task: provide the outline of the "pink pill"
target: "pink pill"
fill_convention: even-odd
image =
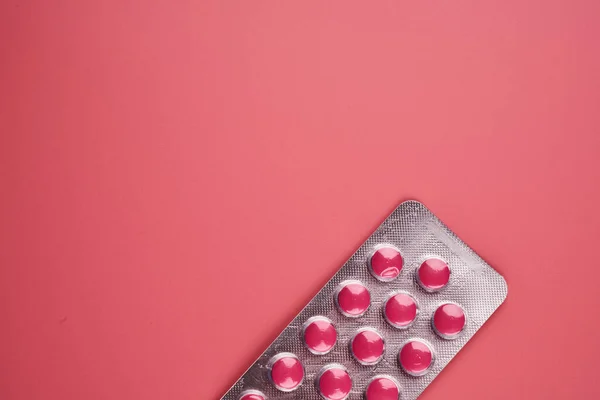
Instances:
[[[261,392],[257,390],[248,390],[241,393],[239,400],[266,400],[266,399],[265,395]]]
[[[319,391],[322,397],[327,400],[343,400],[347,398],[352,388],[352,381],[346,368],[338,364],[330,364],[322,369],[317,381]]]
[[[399,400],[400,392],[400,387],[396,380],[388,376],[380,375],[373,378],[368,385],[366,390],[365,395],[366,400]]]
[[[384,308],[384,316],[388,323],[394,327],[402,329],[408,328],[416,319],[418,312],[418,308],[416,300],[410,295],[406,293],[398,293],[391,296],[386,302]]]
[[[381,281],[390,281],[399,276],[403,266],[403,259],[398,249],[392,246],[387,245],[377,248],[370,258],[369,263],[370,271],[375,278]]]
[[[297,356],[291,353],[280,353],[275,356],[269,361],[268,366],[270,370],[270,377],[272,382],[277,389],[284,392],[289,392],[298,388],[301,384],[304,378],[304,369]]]
[[[332,350],[337,340],[337,333],[332,321],[325,317],[321,316],[317,316],[309,319],[304,325],[304,340],[308,350],[314,354],[321,355],[326,354]]]
[[[440,290],[448,284],[450,277],[450,268],[446,262],[438,258],[429,258],[422,263],[418,269],[417,274],[418,282],[426,291],[433,292]]]
[[[434,360],[433,355],[433,351],[429,344],[419,339],[411,339],[402,346],[399,355],[399,361],[402,368],[407,374],[414,376],[421,376],[426,374],[432,366]]]
[[[433,316],[432,325],[435,332],[441,337],[445,339],[453,339],[459,336],[466,324],[466,317],[462,307],[454,303],[445,303],[438,307]]]
[[[364,365],[372,365],[377,363],[382,359],[385,348],[385,343],[381,334],[374,329],[370,328],[363,328],[356,333],[351,342],[351,351],[355,359],[360,363]]]
[[[370,294],[368,290],[361,282],[353,280],[341,282],[336,295],[336,302],[341,313],[346,316],[351,317],[360,317],[367,311],[370,305]]]

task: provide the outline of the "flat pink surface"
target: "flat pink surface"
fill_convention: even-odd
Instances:
[[[257,1],[4,0],[0,6],[0,393],[2,400],[218,399],[397,204],[410,197],[421,200],[507,278],[508,300],[424,394],[421,399],[600,399],[598,377],[600,193],[600,4],[597,0],[415,1]]]

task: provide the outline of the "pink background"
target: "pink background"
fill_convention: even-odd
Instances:
[[[410,197],[421,200],[508,279],[510,293],[505,304],[421,397],[425,399],[600,399],[598,376],[599,283],[600,191],[600,2],[595,0],[417,1],[162,1],[4,0],[0,6],[0,396],[3,400],[106,399],[216,399],[224,392],[397,204]]]

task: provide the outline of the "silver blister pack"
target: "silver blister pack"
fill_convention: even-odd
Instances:
[[[225,400],[298,399],[306,400],[339,399],[387,400],[395,396],[405,400],[416,399],[501,304],[508,294],[505,279],[483,260],[422,204],[415,201],[408,201],[399,205],[274,341],[224,396]]]

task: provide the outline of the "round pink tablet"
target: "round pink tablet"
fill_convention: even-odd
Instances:
[[[352,280],[353,281],[346,281],[341,283],[336,296],[336,302],[342,314],[349,317],[358,317],[364,314],[368,309],[370,305],[370,294],[368,290],[361,282]]]
[[[421,376],[427,373],[433,363],[433,350],[427,343],[419,339],[411,339],[402,346],[399,355],[399,361],[402,368],[407,374],[414,376]]]
[[[304,378],[304,370],[302,365],[298,358],[294,354],[288,353],[280,353],[272,358],[269,362],[270,376],[272,382],[279,391],[289,392],[295,390],[300,386]]]
[[[345,367],[338,364],[331,364],[331,365],[324,367],[318,379],[318,388],[322,397],[327,400],[343,400],[347,398],[352,388],[352,381]]]
[[[356,333],[351,342],[351,350],[353,355],[358,362],[365,365],[372,365],[378,363],[383,356],[385,347],[384,339],[377,331],[371,328],[363,328]]]
[[[398,383],[392,378],[388,376],[375,376],[371,381],[368,386],[366,390],[365,395],[366,400],[398,400],[400,395],[400,388]]]
[[[304,325],[304,340],[308,350],[314,354],[321,355],[328,353],[333,349],[337,339],[337,333],[332,321],[325,317],[321,316],[317,316],[309,319]]]
[[[454,303],[445,303],[438,307],[433,316],[433,327],[435,332],[441,337],[445,339],[453,339],[459,336],[459,335],[463,330],[466,324],[466,317],[462,307]]]
[[[426,291],[433,292],[437,291],[443,288],[448,284],[450,277],[450,268],[446,262],[438,258],[429,258],[422,263],[418,269],[417,277],[419,283]]]
[[[386,302],[384,308],[384,316],[388,323],[394,327],[401,329],[404,329],[410,326],[416,319],[418,311],[417,301],[410,295],[406,293],[397,293],[389,298]]]
[[[370,271],[375,278],[382,281],[389,281],[395,279],[401,272],[403,265],[403,259],[398,249],[392,246],[381,246],[371,256],[369,260]]]
[[[249,391],[244,391],[241,395],[239,400],[266,400],[266,399],[265,395],[261,392],[257,390],[247,390]]]

